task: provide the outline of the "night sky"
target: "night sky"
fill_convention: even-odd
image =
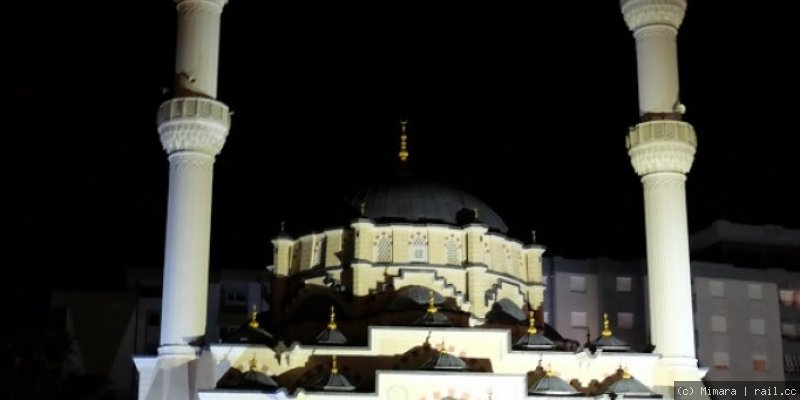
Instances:
[[[634,40],[623,21],[616,1],[540,2],[506,8],[494,6],[435,8],[428,5],[289,7],[266,1],[233,0],[223,12],[219,97],[235,111],[231,133],[215,167],[211,267],[259,269],[271,262],[270,240],[285,219],[289,233],[300,234],[332,224],[356,189],[395,173],[400,117],[408,117],[412,174],[469,190],[494,208],[510,226],[512,235],[527,242],[533,228],[551,256],[637,258],[644,255],[642,190],[623,146],[627,128],[638,121]],[[172,88],[176,14],[171,0],[137,2],[99,1],[22,2],[20,17],[9,22],[12,32],[11,114],[7,114],[8,193],[19,194],[10,208],[19,256],[12,267],[29,286],[43,297],[48,288],[120,288],[126,268],[162,268],[168,163],[155,130],[156,107],[169,96],[161,88]],[[717,219],[800,228],[796,115],[798,89],[795,20],[787,5],[728,2],[692,1],[679,36],[681,97],[688,110],[684,118],[696,127],[700,147],[687,185],[690,231],[696,231]]]

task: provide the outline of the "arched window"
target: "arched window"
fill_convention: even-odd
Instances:
[[[427,236],[422,233],[418,232],[411,235],[409,242],[409,260],[412,262],[427,262],[428,258],[428,247]]]
[[[454,235],[450,235],[445,241],[445,245],[446,263],[453,265],[461,265],[461,246],[458,240]]]
[[[325,239],[324,238],[320,238],[315,241],[312,251],[311,267],[315,267],[321,265],[323,262],[322,256],[324,252],[324,247],[325,247],[324,243]]]
[[[376,263],[387,263],[392,262],[392,239],[391,234],[386,232],[382,232],[377,234],[374,242],[374,251],[373,255]]]

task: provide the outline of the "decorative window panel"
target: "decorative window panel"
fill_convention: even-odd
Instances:
[[[427,235],[421,232],[417,232],[412,234],[409,239],[409,260],[412,262],[427,262],[428,258],[428,244]]]
[[[444,246],[445,246],[446,264],[457,265],[461,264],[461,246],[458,239],[452,234],[446,239]]]
[[[375,235],[375,239],[373,245],[373,257],[376,263],[387,263],[392,262],[392,237],[390,233],[386,232],[381,232]]]
[[[311,263],[311,267],[317,266],[322,264],[322,256],[324,252],[324,244],[325,238],[320,238],[315,241],[312,252]]]

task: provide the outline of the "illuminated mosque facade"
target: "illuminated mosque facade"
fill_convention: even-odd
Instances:
[[[596,336],[581,344],[564,338],[544,321],[541,309],[547,288],[542,272],[543,246],[510,238],[503,219],[476,197],[453,188],[418,179],[401,167],[409,157],[405,124],[401,128],[400,172],[394,178],[363,190],[353,199],[354,219],[338,227],[294,237],[282,233],[273,239],[274,273],[269,311],[254,309],[250,320],[220,343],[205,343],[213,165],[230,131],[229,107],[216,99],[220,19],[227,0],[176,0],[178,15],[175,97],[159,106],[158,131],[170,165],[160,345],[156,356],[136,356],[140,400],[305,399],[353,398],[398,400],[491,399],[507,400],[582,396],[592,398],[671,398],[674,381],[699,381],[706,371],[698,366],[695,350],[684,182],[695,155],[696,137],[692,126],[682,120],[684,108],[679,99],[676,37],[686,9],[686,0],[620,0],[622,14],[635,39],[638,70],[640,121],[627,132],[626,148],[644,189],[651,352],[639,352],[614,335],[612,322],[606,317]]]

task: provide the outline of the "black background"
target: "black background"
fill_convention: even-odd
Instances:
[[[339,205],[360,186],[394,173],[400,117],[409,117],[411,168],[415,175],[436,179],[469,190],[492,206],[506,221],[515,237],[527,241],[532,228],[552,256],[638,258],[644,254],[641,186],[630,165],[623,143],[627,128],[638,120],[634,42],[615,1],[539,2],[509,6],[351,5],[286,5],[254,0],[233,0],[223,14],[218,98],[235,110],[231,134],[216,162],[210,267],[260,269],[271,262],[270,240],[285,219],[290,233],[303,233],[336,218]],[[6,184],[12,248],[8,270],[10,298],[40,299],[43,307],[49,288],[120,288],[126,267],[161,268],[163,253],[168,165],[156,133],[155,114],[173,80],[176,14],[172,0],[150,0],[138,2],[95,1],[15,2],[5,27],[10,49],[6,99]],[[772,3],[691,1],[679,38],[681,97],[699,137],[698,155],[687,184],[690,231],[698,230],[719,217],[743,223],[800,226],[798,179],[800,175],[796,154],[798,66],[792,16],[787,5]],[[31,308],[12,309],[13,316],[35,319],[36,302]]]

